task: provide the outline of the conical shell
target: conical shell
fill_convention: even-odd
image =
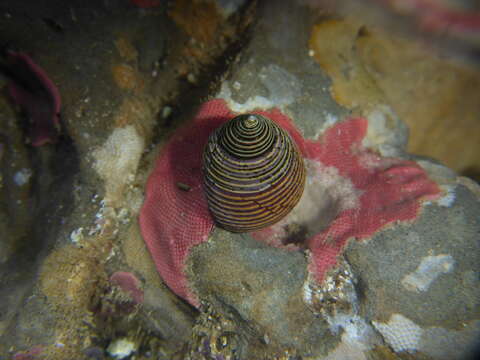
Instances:
[[[219,128],[211,135],[204,151],[203,161],[204,183],[208,205],[217,225],[231,232],[247,232],[259,229],[277,222],[289,213],[298,202],[303,192],[305,183],[305,169],[302,156],[288,133],[272,121],[262,116],[254,114],[244,114],[236,117]]]

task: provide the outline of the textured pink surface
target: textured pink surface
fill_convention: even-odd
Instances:
[[[41,356],[42,351],[43,353],[43,348],[40,346],[36,346],[31,349],[27,351],[21,352],[16,353],[13,357],[13,360],[37,360],[44,359],[44,356]]]
[[[214,101],[206,104],[200,109],[195,119],[184,128],[179,130],[163,148],[157,160],[154,170],[147,181],[146,196],[139,218],[142,234],[159,272],[164,281],[179,296],[196,305],[195,298],[188,288],[183,270],[186,257],[191,247],[197,245],[206,240],[213,225],[207,206],[202,187],[201,161],[203,149],[211,132],[231,117],[230,113],[222,101]],[[192,189],[188,192],[179,189],[177,182],[189,185]]]
[[[113,273],[110,278],[110,282],[120,287],[125,293],[129,294],[133,301],[137,304],[143,303],[144,295],[143,291],[141,287],[141,283],[139,279],[133,274],[129,272],[119,271]]]
[[[144,9],[157,7],[161,5],[161,0],[130,0],[131,3],[141,8],[146,8]]]
[[[312,254],[311,259],[310,270],[318,281],[322,281],[326,271],[336,263],[336,257],[340,254],[348,239],[354,238],[358,240],[370,237],[377,231],[389,224],[393,224],[400,221],[407,221],[415,219],[421,206],[421,200],[433,199],[439,195],[440,191],[437,185],[427,177],[425,171],[414,162],[390,158],[383,158],[362,148],[361,143],[366,134],[368,124],[367,120],[360,118],[345,121],[327,130],[319,142],[306,141],[307,157],[338,169],[340,175],[348,178],[358,190],[362,191],[359,207],[341,212],[327,229],[309,239],[307,244]]]
[[[43,69],[39,66],[26,54],[9,51],[8,56],[9,66],[12,78],[8,85],[8,90],[10,95],[14,102],[22,108],[31,121],[29,128],[29,137],[33,146],[40,146],[46,143],[56,141],[59,124],[59,120],[61,104],[61,98],[58,89]]]
[[[312,254],[309,269],[318,281],[322,280],[326,271],[336,263],[336,258],[341,252],[349,238],[363,239],[369,237],[384,226],[399,221],[413,220],[417,215],[422,199],[433,198],[439,194],[439,188],[416,163],[390,158],[383,158],[362,148],[361,141],[365,137],[368,123],[363,118],[349,119],[328,129],[319,141],[304,140],[288,117],[275,110],[258,112],[276,122],[289,132],[306,158],[337,168],[340,175],[349,178],[355,187],[362,192],[359,207],[341,212],[326,230],[317,234],[308,240],[307,245]],[[209,135],[216,128],[236,115],[231,112],[223,100],[215,99],[204,104],[192,122],[177,132],[162,150],[147,184],[145,201],[140,214],[140,222],[142,234],[162,278],[174,292],[194,305],[199,304],[189,289],[183,269],[189,250],[194,246],[206,241],[213,225],[202,189],[201,156]],[[273,235],[273,229],[251,234],[258,239],[267,240],[265,234]],[[176,186],[177,181],[191,186],[191,191],[185,192]]]
[[[461,8],[462,3],[458,8],[448,5],[444,2],[440,0],[376,0],[381,2],[386,3],[391,7],[403,13],[408,13],[418,18],[420,25],[429,30],[443,31],[472,32],[478,32],[480,29],[480,12]]]

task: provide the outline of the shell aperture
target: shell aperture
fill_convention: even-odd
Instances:
[[[287,215],[300,199],[305,185],[305,169],[302,156],[288,133],[268,118],[255,114],[244,114],[234,118],[216,130],[210,137],[204,151],[203,160],[204,185],[209,209],[217,225],[231,232],[248,232],[263,228],[277,222]]]

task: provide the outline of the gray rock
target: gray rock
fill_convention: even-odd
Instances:
[[[362,296],[362,315],[375,325],[393,348],[422,351],[435,358],[444,359],[438,353],[450,354],[456,348],[455,355],[449,358],[462,359],[469,353],[480,335],[479,318],[480,281],[478,268],[480,249],[479,237],[480,225],[480,203],[466,187],[459,185],[454,190],[452,203],[447,206],[432,204],[425,207],[417,221],[412,224],[402,225],[380,232],[367,242],[351,242],[344,253],[359,281],[358,289]],[[402,325],[402,320],[389,327],[381,325],[390,322],[395,314],[409,321],[411,327]],[[395,343],[394,338],[399,338],[411,336],[411,343],[407,345]],[[438,344],[440,334],[447,341]],[[418,328],[416,335],[412,335],[411,328]]]
[[[465,187],[452,171],[437,163],[405,154],[408,128],[390,109],[379,105],[378,110],[368,113],[369,131],[364,145],[384,155],[416,160],[440,186],[445,193],[441,199],[424,205],[416,221],[392,226],[377,233],[367,241],[359,242],[352,240],[323,284],[312,284],[306,273],[307,261],[304,253],[273,248],[257,242],[247,235],[234,235],[217,230],[206,243],[194,248],[188,260],[190,282],[202,301],[211,305],[220,313],[237,319],[238,333],[252,331],[251,339],[266,336],[269,340],[261,345],[271,356],[281,349],[294,349],[295,354],[323,359],[366,358],[368,352],[375,352],[375,345],[387,345],[395,352],[418,352],[413,358],[427,355],[434,359],[463,358],[471,354],[479,336],[479,264],[480,203],[474,195],[473,186]],[[225,100],[233,111],[240,112],[276,107],[291,117],[306,138],[317,138],[329,126],[349,116],[349,111],[334,102],[329,94],[330,80],[308,55],[306,44],[311,19],[306,10],[292,3],[264,2],[261,7],[260,20],[250,42],[217,95]],[[244,349],[247,358],[257,358],[251,344]]]
[[[255,343],[252,339],[270,339],[263,342],[267,349],[295,349],[303,356],[326,354],[331,348],[337,337],[330,333],[326,320],[315,316],[302,299],[303,285],[306,280],[306,258],[301,252],[290,252],[265,245],[254,240],[249,235],[237,235],[221,230],[216,230],[209,241],[194,248],[189,258],[189,271],[193,286],[201,299],[208,302],[218,311],[235,317],[241,332],[247,332],[251,339],[250,346]]]

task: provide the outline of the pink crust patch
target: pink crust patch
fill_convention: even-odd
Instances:
[[[10,51],[8,53],[9,68],[11,68],[13,80],[8,83],[8,90],[12,100],[24,110],[32,123],[29,127],[29,137],[33,146],[40,146],[50,142],[55,142],[58,134],[61,99],[60,94],[56,86],[43,69],[39,66],[26,54]],[[16,81],[18,77],[22,81]]]
[[[440,192],[439,188],[416,163],[392,158],[383,158],[362,148],[361,143],[366,134],[368,123],[364,118],[349,119],[328,129],[319,141],[305,140],[294,126],[290,119],[277,109],[256,112],[271,119],[287,130],[298,145],[305,158],[320,162],[324,165],[337,168],[340,175],[349,179],[361,193],[359,207],[341,212],[327,229],[310,238],[307,243],[312,255],[309,270],[317,281],[322,281],[326,271],[336,264],[336,260],[349,238],[365,239],[386,225],[399,221],[413,220],[418,214],[421,199],[434,199]],[[203,104],[193,121],[177,132],[161,151],[154,169],[147,182],[145,201],[140,214],[140,224],[143,237],[162,278],[174,292],[194,305],[198,305],[198,300],[189,289],[184,271],[185,261],[191,248],[207,240],[213,224],[202,189],[202,152],[211,132],[222,124],[235,116],[222,99],[216,99]],[[258,239],[265,239],[274,231],[273,227],[251,234]],[[177,183],[187,184],[191,191],[181,190]]]
[[[386,225],[402,221],[410,221],[416,218],[421,205],[421,200],[432,200],[440,195],[440,190],[436,183],[430,180],[424,170],[414,162],[391,158],[384,158],[366,149],[362,148],[361,143],[367,132],[368,123],[366,119],[360,118],[354,118],[338,124],[327,130],[323,136],[321,142],[305,141],[304,145],[307,150],[306,157],[320,162],[326,166],[336,167],[340,175],[349,179],[357,189],[362,192],[359,207],[341,212],[334,220],[326,230],[317,234],[308,240],[307,246],[311,252],[311,261],[309,270],[318,282],[322,281],[326,272],[336,264],[337,259],[348,239],[354,238],[358,240],[368,238]]]
[[[130,0],[130,2],[138,7],[143,8],[152,8],[160,6],[161,2],[161,0]]]
[[[110,280],[111,283],[120,287],[125,293],[129,294],[132,299],[135,303],[135,304],[139,304],[143,303],[144,295],[143,291],[141,288],[141,283],[139,279],[133,274],[129,272],[117,271],[111,275]]]
[[[40,354],[43,352],[43,348],[40,346],[36,346],[31,349],[27,351],[21,352],[16,353],[13,357],[13,360],[30,360],[41,359],[45,358]]]
[[[477,33],[480,29],[480,12],[474,11],[461,10],[451,6],[447,6],[443,1],[439,0],[379,0],[393,8],[397,8],[401,13],[410,13],[418,18],[419,24],[428,30],[439,31],[445,31],[468,32]]]

